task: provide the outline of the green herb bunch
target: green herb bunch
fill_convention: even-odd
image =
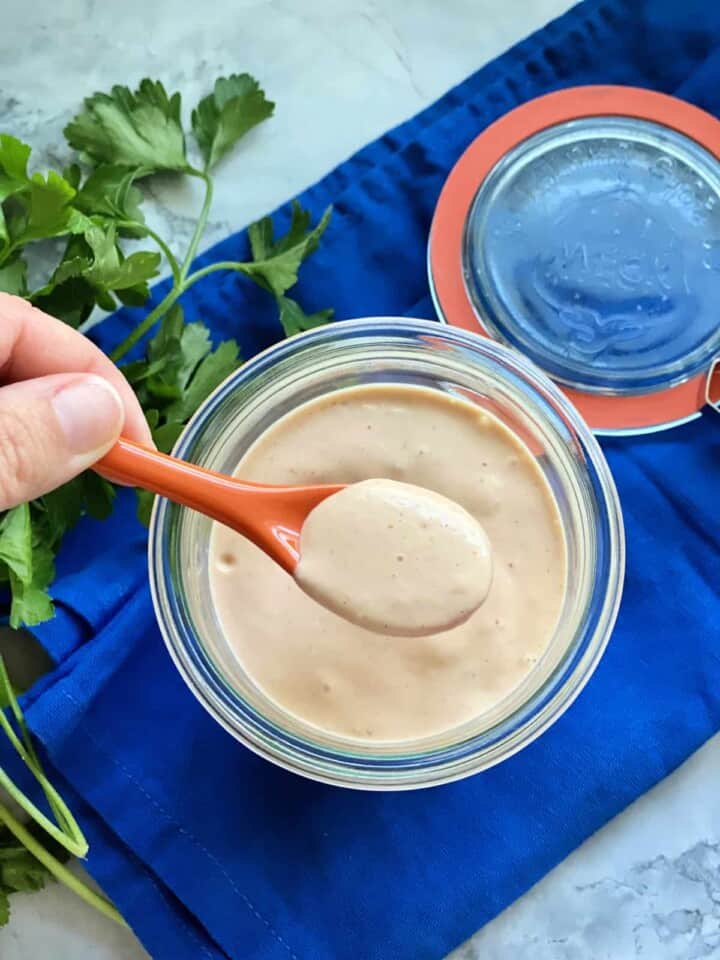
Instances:
[[[110,355],[121,366],[130,350],[144,338],[144,356],[121,367],[140,399],[159,449],[169,451],[195,409],[241,361],[236,341],[229,340],[214,347],[202,317],[187,323],[178,300],[194,283],[216,271],[235,271],[261,287],[275,300],[283,329],[288,336],[329,321],[332,310],[306,315],[297,301],[288,296],[304,260],[316,250],[330,218],[329,208],[313,227],[309,214],[295,202],[288,232],[276,239],[270,217],[250,226],[251,259],[245,262],[224,261],[191,270],[208,219],[213,193],[212,169],[247,132],[272,115],[274,108],[255,79],[244,73],[221,78],[191,112],[191,128],[202,163],[195,167],[189,160],[179,92],[169,96],[161,83],[145,79],[134,92],[123,86],[88,97],[81,112],[65,127],[66,142],[79,153],[79,160],[60,172],[28,173],[31,148],[9,134],[0,134],[0,290],[21,296],[74,327],[83,327],[96,307],[109,311],[121,304],[141,307],[149,298],[149,281],[159,274],[163,258],[173,278],[169,291]],[[0,583],[10,587],[10,625],[36,625],[54,615],[50,593],[56,553],[64,535],[85,514],[104,519],[112,510],[114,487],[94,474],[87,473],[48,495],[0,514]],[[204,202],[183,259],[176,258],[165,239],[147,225],[142,214],[142,184],[157,174],[195,177],[204,184]],[[28,254],[32,245],[58,237],[65,243],[57,265],[39,287],[28,289]],[[139,516],[147,520],[151,496],[140,495]],[[128,251],[128,241],[149,241],[154,249]]]
[[[261,287],[277,304],[279,319],[287,336],[324,323],[333,315],[330,309],[307,315],[289,295],[304,260],[316,250],[329,221],[329,208],[313,227],[309,213],[294,203],[290,227],[276,239],[269,217],[249,227],[251,258],[248,262],[218,262],[194,271],[192,265],[206,225],[212,200],[212,169],[248,131],[271,116],[274,108],[255,79],[246,74],[219,79],[191,113],[191,128],[202,163],[196,167],[189,161],[179,93],[168,96],[161,83],[145,79],[135,91],[116,85],[109,94],[94,93],[64,131],[80,160],[60,172],[28,173],[31,148],[9,134],[0,134],[0,290],[21,296],[76,328],[87,323],[96,306],[110,312],[121,303],[142,308],[149,296],[149,281],[159,274],[163,259],[173,278],[167,294],[111,353],[137,392],[159,449],[168,451],[195,410],[216,386],[242,362],[235,340],[214,345],[202,318],[185,319],[179,299],[195,282],[216,271],[235,271]],[[83,857],[89,849],[76,821],[44,773],[0,657],[0,728],[44,792],[49,813],[37,808],[0,765],[0,926],[9,919],[9,893],[40,889],[49,875],[59,880],[108,917],[124,922],[112,903],[82,882],[64,863],[69,856]],[[51,589],[55,556],[65,533],[85,514],[102,519],[113,509],[114,488],[89,471],[54,492],[0,514],[0,585],[10,589],[10,625],[33,625],[53,617]],[[146,224],[142,211],[142,184],[157,174],[195,177],[204,184],[204,202],[183,259],[176,258],[166,240]],[[40,286],[30,289],[28,265],[33,246],[61,237],[62,248],[58,262]],[[143,357],[127,362],[127,353],[142,341]],[[140,494],[140,519],[148,516],[150,497]],[[147,241],[153,248],[128,251],[130,242]]]

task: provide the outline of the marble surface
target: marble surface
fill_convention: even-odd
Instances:
[[[715,788],[720,779],[720,737],[715,737],[676,771],[590,839],[519,900],[451,955],[450,960],[629,960],[636,957],[652,960],[691,960],[720,957],[720,809]]]
[[[379,0],[220,0],[208,5],[186,0],[126,0],[118,6],[87,0],[2,1],[3,27],[0,33],[0,129],[22,136],[34,145],[37,166],[66,160],[61,130],[85,94],[118,82],[131,83],[148,74],[183,92],[185,105],[192,104],[220,73],[247,70],[257,75],[278,107],[273,120],[254,131],[218,172],[218,186],[205,242],[211,243],[287,199],[383,130],[407,118],[503,49],[570,5],[564,0]],[[712,789],[720,777],[720,740],[716,738],[671,777],[591,839],[533,889],[455,953],[452,960],[619,960],[642,956],[657,960],[720,957],[720,811]],[[61,887],[53,886],[38,895],[14,897],[12,924],[0,930],[0,959],[7,960],[142,960],[146,955],[130,933],[101,918]],[[188,239],[199,198],[190,184],[154,183],[149,205],[150,218],[180,251]]]
[[[181,90],[186,111],[209,90],[217,75],[248,71],[256,76],[277,105],[274,118],[253,131],[222,165],[206,238],[207,245],[281,204],[391,126],[405,120],[521,37],[571,6],[568,0],[433,0],[303,0],[220,0],[203,4],[193,0],[126,0],[120,5],[101,4],[100,0],[34,0],[30,19],[26,0],[2,0],[3,25],[0,31],[0,119],[2,127],[34,145],[36,162],[62,166],[68,156],[61,131],[87,94],[120,83],[132,85],[146,75],[162,79],[167,88]],[[184,250],[193,227],[201,186],[187,178],[179,187],[173,180],[152,182],[150,222],[160,226],[175,250]]]

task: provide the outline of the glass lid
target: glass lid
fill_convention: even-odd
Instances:
[[[505,154],[482,180],[465,221],[462,248],[464,282],[475,312],[488,333],[518,348],[560,383],[588,393],[628,395],[651,392],[679,384],[706,370],[720,349],[720,165],[715,157],[691,138],[657,122],[624,116],[592,116],[555,124],[524,139]]]

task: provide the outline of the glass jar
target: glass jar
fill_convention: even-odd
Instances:
[[[152,593],[158,622],[173,660],[193,693],[214,718],[250,749],[293,772],[339,786],[372,789],[417,788],[464,777],[501,761],[529,743],[561,715],[589,679],[609,639],[621,597],[624,569],[624,535],[617,493],[604,456],[587,426],[557,387],[531,363],[506,347],[475,335],[426,321],[386,318],[339,322],[281,342],[250,361],[225,381],[202,406],[179,439],[175,455],[220,472],[232,472],[254,440],[283,415],[314,398],[358,384],[414,384],[459,397],[494,414],[525,441],[556,497],[566,541],[568,578],[563,608],[555,634],[546,652],[523,683],[492,710],[456,728],[415,741],[366,743],[330,734],[285,711],[262,691],[228,647],[211,600],[209,566],[210,519],[158,498],[150,525],[149,560]]]

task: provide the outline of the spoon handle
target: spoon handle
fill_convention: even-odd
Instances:
[[[139,487],[196,510],[223,522],[228,523],[226,498],[231,498],[234,505],[238,493],[246,489],[248,493],[256,494],[261,488],[206,469],[135,443],[121,437],[112,449],[96,464],[94,469],[116,482]],[[233,518],[237,511],[231,510]]]
[[[93,468],[112,481],[139,487],[197,511],[233,529],[252,540],[289,572],[293,571],[298,559],[299,532],[308,512],[325,498],[341,489],[343,485],[279,486],[248,483],[198,466],[121,438]]]

